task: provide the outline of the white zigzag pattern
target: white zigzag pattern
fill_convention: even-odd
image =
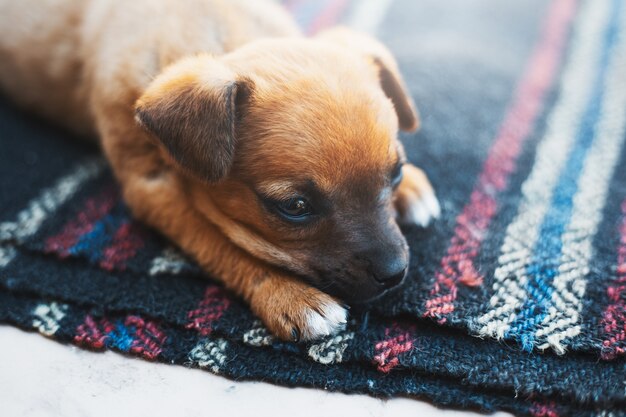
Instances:
[[[41,303],[33,311],[34,318],[32,323],[34,328],[38,329],[39,332],[47,336],[51,336],[55,334],[60,327],[60,321],[65,317],[68,306],[65,304],[60,304],[53,302],[49,304]]]
[[[343,360],[343,355],[348,345],[349,341],[354,338],[354,332],[343,332],[339,334],[321,342],[310,346],[308,352],[309,357],[310,357],[317,362],[325,365],[330,364],[341,363]]]
[[[375,35],[393,0],[361,0],[356,3],[354,10],[346,20],[345,24],[356,30],[374,35]]]
[[[269,331],[259,320],[255,320],[252,329],[243,334],[243,342],[248,345],[257,347],[264,346],[268,346],[272,344],[274,340],[274,338]]]
[[[182,253],[175,248],[170,246],[165,248],[161,254],[153,259],[150,267],[149,274],[153,276],[156,275],[169,273],[170,274],[179,274],[188,264],[188,262]]]
[[[205,368],[209,369],[214,373],[219,373],[221,368],[227,359],[225,352],[228,344],[226,340],[220,338],[215,340],[202,340],[193,348],[189,354],[189,358],[191,362],[201,368]]]
[[[489,301],[492,309],[477,319],[471,326],[481,335],[503,338],[510,326],[517,316],[516,311],[526,300],[527,294],[524,288],[529,278],[526,274],[526,267],[529,263],[532,255],[532,250],[537,241],[541,223],[548,209],[556,183],[579,127],[581,116],[590,97],[592,81],[600,59],[603,30],[608,19],[610,9],[608,0],[587,1],[576,20],[571,50],[561,82],[559,99],[549,117],[547,131],[537,150],[537,157],[531,173],[522,187],[523,198],[518,209],[518,214],[507,229],[499,260],[499,265],[494,274],[493,295]]]
[[[615,169],[626,134],[626,35],[623,30],[626,26],[626,13],[622,13],[618,42],[614,48],[615,52],[608,71],[604,88],[605,94],[601,107],[601,117],[597,126],[593,143],[580,175],[573,206],[572,218],[562,238],[563,248],[559,272],[553,282],[552,307],[542,322],[542,326],[535,334],[536,339],[545,341],[537,347],[541,349],[552,347],[559,353],[564,353],[563,340],[574,337],[580,333],[580,325],[574,325],[579,322],[586,285],[585,277],[589,272],[589,264],[593,254],[592,243],[602,217],[602,210],[606,203],[610,181]]]
[[[103,160],[91,158],[78,164],[71,173],[61,178],[52,186],[43,190],[35,199],[31,200],[26,208],[19,212],[15,221],[0,223],[0,242],[7,243],[0,246],[0,268],[6,267],[15,257],[16,252],[11,244],[22,241],[26,238],[35,234],[39,229],[42,223],[64,203],[79,190],[80,186],[100,173],[105,165]]]

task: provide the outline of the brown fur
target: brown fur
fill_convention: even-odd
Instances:
[[[284,339],[313,339],[338,330],[345,322],[345,312],[334,297],[359,302],[379,295],[388,287],[376,282],[378,267],[395,262],[401,266],[408,262],[407,246],[393,217],[407,217],[432,189],[419,169],[406,165],[402,182],[394,193],[389,175],[404,157],[396,137],[398,128],[415,130],[420,121],[392,56],[383,46],[369,37],[344,29],[331,30],[309,40],[301,37],[293,22],[281,8],[270,1],[220,0],[136,0],[130,3],[119,0],[0,0],[0,86],[20,103],[80,133],[97,135],[135,216],[165,234],[228,287],[240,294],[274,334]],[[297,225],[277,215],[272,204],[305,194],[318,203],[321,213],[305,225]]]

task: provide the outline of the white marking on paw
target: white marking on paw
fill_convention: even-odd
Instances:
[[[430,224],[432,220],[440,217],[441,211],[440,205],[437,198],[434,193],[427,193],[412,201],[405,214],[399,218],[399,222],[406,225],[414,224],[422,227],[426,227]]]
[[[437,219],[440,217],[441,213],[440,203],[434,193],[427,193],[429,194],[425,195],[423,199],[430,212],[433,219]]]
[[[306,318],[307,327],[302,329],[301,340],[305,341],[314,340],[337,333],[345,328],[347,320],[347,310],[337,303],[333,302],[331,303],[320,305],[321,313],[310,309],[306,314]]]

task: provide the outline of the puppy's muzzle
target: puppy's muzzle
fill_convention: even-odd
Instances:
[[[359,258],[367,260],[368,263],[367,270],[368,275],[384,290],[392,288],[400,284],[404,279],[407,274],[409,261],[408,253],[404,245],[383,245],[370,248],[360,253]]]

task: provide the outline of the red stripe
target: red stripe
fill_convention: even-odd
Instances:
[[[132,326],[135,328],[133,341],[129,351],[150,360],[156,359],[162,351],[162,347],[168,337],[161,331],[155,323],[151,321],[145,321],[140,317],[131,315],[126,317],[125,326]]]
[[[399,360],[399,356],[404,353],[411,351],[415,343],[415,325],[403,326],[393,322],[391,327],[385,329],[385,339],[376,343],[373,361],[377,366],[378,372],[387,373],[400,364]]]
[[[331,0],[330,4],[312,21],[307,31],[310,36],[334,24],[338,21],[350,2],[349,0]]]
[[[74,340],[74,344],[86,346],[93,349],[104,349],[107,337],[106,333],[101,332],[99,328],[99,324],[94,321],[90,315],[86,315],[84,323],[78,326]],[[101,319],[100,325],[106,327],[111,325],[105,319]]]
[[[55,253],[64,258],[69,255],[68,251],[75,245],[82,236],[91,231],[95,223],[108,214],[117,203],[119,196],[118,191],[112,187],[107,187],[102,193],[95,197],[87,200],[82,211],[78,214],[76,218],[65,225],[60,233],[47,239],[45,243],[45,252],[50,253]]]
[[[620,242],[618,250],[618,260],[616,270],[616,279],[607,289],[607,296],[609,300],[609,304],[603,313],[601,322],[604,338],[601,353],[602,360],[610,360],[624,354],[626,349],[626,199],[622,204],[622,221],[620,227]]]
[[[531,415],[535,417],[559,417],[559,415],[554,402],[550,401],[551,402],[534,402],[530,409]]]
[[[196,329],[202,336],[206,336],[210,335],[216,322],[218,322],[224,313],[229,307],[231,302],[229,296],[219,287],[211,286],[206,289],[203,299],[196,308],[188,313],[188,317],[189,321],[185,327],[189,329]]]
[[[514,100],[510,106],[490,151],[468,203],[456,220],[455,234],[451,239],[446,254],[441,260],[441,267],[435,275],[435,281],[431,290],[430,299],[426,301],[424,316],[438,318],[442,323],[446,320],[444,316],[454,311],[458,285],[478,286],[482,284],[483,278],[476,269],[474,262],[492,220],[498,210],[497,195],[507,187],[510,175],[516,170],[517,159],[536,122],[542,111],[547,94],[556,79],[563,50],[567,39],[568,29],[576,10],[576,0],[553,0],[547,18],[544,24],[541,37],[532,54],[524,74],[517,87]]]
[[[111,244],[102,251],[102,259],[99,263],[100,267],[109,271],[116,270],[124,270],[126,267],[126,261],[133,258],[136,254],[138,250],[144,246],[144,240],[140,229],[132,222],[124,222],[118,229],[114,235]]]

